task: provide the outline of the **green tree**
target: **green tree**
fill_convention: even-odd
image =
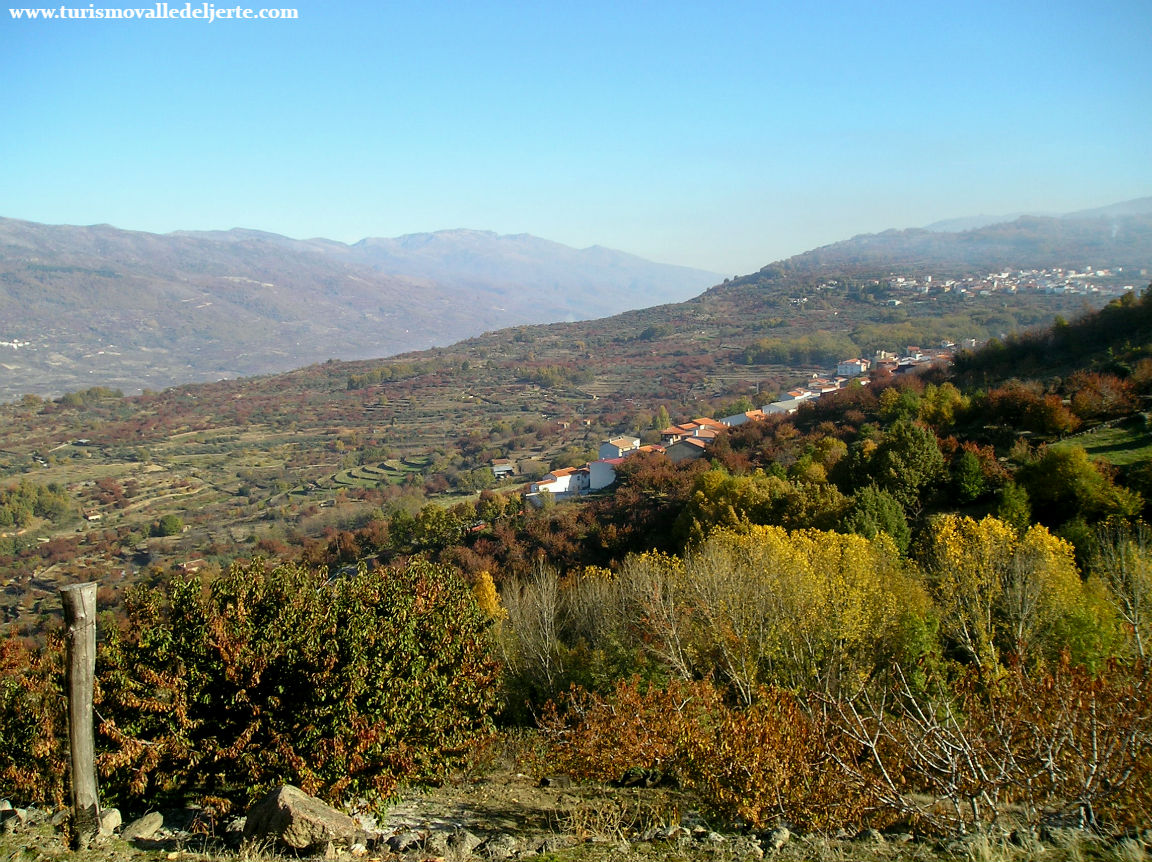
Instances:
[[[724,469],[712,469],[698,476],[688,500],[677,519],[677,532],[688,542],[698,542],[720,526],[741,531],[752,525],[779,525],[791,529],[815,528],[830,529],[841,521],[848,506],[848,500],[833,484],[790,480],[758,470],[746,475],[732,476]]]
[[[759,405],[755,404],[749,397],[745,395],[728,404],[722,406],[717,413],[717,417],[725,417],[748,412],[755,410]]]
[[[1043,447],[1038,457],[1021,467],[1017,475],[1017,482],[1027,490],[1035,516],[1045,524],[1056,525],[1077,517],[1090,521],[1100,520],[1109,516],[1132,517],[1139,514],[1144,502],[1138,494],[1115,484],[1088,456],[1083,447],[1067,444]]]
[[[178,535],[183,532],[184,524],[181,518],[175,514],[166,514],[159,519],[152,527],[152,535],[160,537],[165,537]]]
[[[662,431],[666,428],[670,427],[671,421],[668,411],[664,405],[661,405],[652,421],[651,426],[653,430]]]
[[[891,423],[901,421],[908,421],[917,417],[921,409],[921,397],[915,390],[890,386],[880,393],[878,404],[880,417],[886,422]]]
[[[894,496],[874,485],[869,485],[853,495],[851,508],[844,520],[844,529],[871,539],[882,532],[887,534],[894,542],[901,553],[906,553],[910,540],[910,532],[905,511]]]
[[[970,503],[980,498],[986,492],[986,484],[979,458],[972,451],[964,451],[953,462],[951,473],[952,485],[957,501],[963,504]]]
[[[958,416],[963,414],[969,407],[969,399],[965,396],[949,381],[937,386],[928,383],[925,387],[919,409],[919,419],[942,434],[954,425]]]
[[[1019,533],[1025,531],[1032,521],[1031,514],[1031,507],[1027,490],[1013,482],[1008,482],[1000,490],[998,503],[996,509],[996,516],[1001,520],[1010,525]]]
[[[932,431],[907,419],[893,423],[869,460],[868,473],[876,485],[889,493],[910,513],[918,511],[921,506],[921,498],[944,474],[945,462]]]

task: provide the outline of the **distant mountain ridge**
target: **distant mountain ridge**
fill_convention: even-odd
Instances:
[[[575,249],[525,234],[509,235],[462,229],[343,243],[320,238],[301,240],[249,229],[157,235],[105,226],[69,227],[0,219],[0,400],[10,400],[25,392],[52,395],[96,385],[133,389],[284,371],[332,358],[369,359],[449,344],[485,332],[523,324],[598,319],[634,308],[675,328],[706,312],[754,327],[770,296],[839,275],[978,275],[1002,269],[1121,267],[1142,287],[1152,269],[1152,198],[1059,217],[1027,216],[958,233],[916,229],[862,235],[769,264],[757,272],[719,284],[720,275],[659,264],[597,246]]]
[[[1152,197],[1144,197],[1121,203],[1063,214],[1057,214],[1049,212],[1021,211],[1006,215],[981,215],[941,220],[925,226],[924,230],[950,233],[961,232],[1014,221],[1022,217],[1078,219],[1119,216],[1152,214]]]
[[[28,392],[51,396],[98,383],[127,390],[282,371],[331,358],[369,358],[443,345],[486,331],[513,325],[596,318],[631,309],[688,299],[720,280],[719,274],[653,262],[599,247],[579,250],[527,235],[505,236],[483,231],[449,231],[388,239],[367,239],[352,245],[325,239],[298,240],[258,230],[182,231],[163,235],[117,229],[109,225],[57,226],[0,218],[0,401]]]
[[[959,232],[936,231],[920,228],[861,235],[812,250],[766,266],[754,274],[733,280],[733,287],[799,274],[876,274],[919,271],[945,276],[975,275],[1000,268],[1030,269],[1095,267],[1108,266],[1136,270],[1152,270],[1152,205],[1147,213],[1138,211],[1128,214],[1108,207],[1085,216],[1074,214],[1058,218],[1029,216]]]

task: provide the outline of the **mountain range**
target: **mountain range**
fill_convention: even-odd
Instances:
[[[253,230],[153,234],[120,230],[110,226],[53,226],[0,218],[0,402],[31,392],[47,397],[96,385],[132,391],[192,382],[275,373],[334,358],[367,359],[450,344],[489,331],[533,323],[586,320],[683,301],[706,292],[716,313],[737,315],[743,324],[777,286],[838,275],[877,275],[921,272],[944,276],[977,275],[1000,269],[1120,267],[1142,286],[1152,265],[1152,197],[1056,217],[1028,215],[967,230],[947,230],[939,226],[862,235],[800,254],[720,285],[719,274],[655,263],[599,246],[579,250],[525,234],[507,236],[485,231],[453,230],[343,243],[325,239],[300,240]],[[685,316],[669,308],[668,321]]]
[[[829,273],[872,273],[916,269],[942,276],[974,275],[997,269],[1026,269],[1119,267],[1134,271],[1152,267],[1152,198],[1056,217],[1027,215],[974,228],[950,231],[937,227],[894,230],[856,236],[848,240],[827,245],[769,265],[755,273],[736,280],[738,284],[756,283],[767,276]]]
[[[48,396],[97,384],[127,391],[284,370],[332,358],[370,358],[446,344],[493,329],[522,324],[593,318],[691,297],[720,279],[715,273],[662,264],[602,247],[576,249],[528,235],[503,236],[492,232],[455,230],[346,244],[324,239],[300,240],[253,230],[156,234],[120,230],[110,226],[54,226],[0,218],[0,401],[28,392]]]

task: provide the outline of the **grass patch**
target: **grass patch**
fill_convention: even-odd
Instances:
[[[1055,445],[1078,445],[1085,449],[1090,457],[1106,461],[1116,466],[1125,466],[1130,464],[1152,460],[1152,432],[1141,418],[1137,418],[1121,424],[1102,426]]]
[[[381,470],[402,474],[419,472],[430,463],[427,459],[411,458],[413,459],[391,459],[378,465]],[[423,464],[414,463],[422,460]]]

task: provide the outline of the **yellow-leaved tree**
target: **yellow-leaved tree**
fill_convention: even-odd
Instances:
[[[1093,564],[1094,572],[1109,586],[1109,597],[1128,631],[1132,652],[1142,661],[1147,659],[1152,649],[1152,531],[1143,522],[1132,525],[1119,521],[1103,524],[1097,531],[1097,551]]]
[[[1061,633],[1070,618],[1083,610],[1087,598],[1075,563],[1072,545],[1036,524],[1020,535],[1010,524],[990,516],[978,521],[966,516],[946,515],[937,518],[929,529],[921,555],[926,585],[940,611],[941,634],[978,666],[993,668],[1010,652],[1023,660],[1060,651]]]
[[[788,531],[777,526],[752,526],[746,532],[718,531],[685,558],[682,572],[692,596],[691,653],[714,668],[746,704],[753,702],[758,686],[768,683],[833,692],[858,687],[884,662],[889,661],[901,636],[906,614],[926,612],[929,603],[923,591],[904,574],[897,548],[885,533],[872,538],[815,530]]]
[[[478,575],[472,589],[473,595],[478,606],[490,620],[497,621],[508,617],[508,611],[502,604],[490,572],[483,570]]]

